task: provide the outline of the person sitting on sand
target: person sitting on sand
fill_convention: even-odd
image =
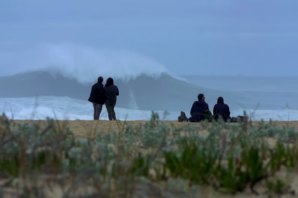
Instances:
[[[231,119],[230,116],[230,110],[228,105],[224,103],[224,101],[223,97],[219,96],[217,100],[217,104],[214,105],[213,111],[214,119],[217,120],[220,118],[224,120],[226,122]]]
[[[90,95],[88,101],[92,102],[93,104],[94,113],[93,116],[94,120],[99,120],[100,114],[102,110],[102,106],[105,102],[106,99],[105,92],[103,85],[103,77],[101,76],[99,77],[98,78],[97,83],[96,83],[92,86]]]
[[[178,120],[179,122],[183,122],[186,121],[187,123],[188,119],[184,111],[181,111],[180,114],[180,116],[178,116]]]
[[[107,80],[107,81],[104,88],[105,89],[106,99],[105,104],[107,109],[109,120],[116,120],[116,117],[114,109],[115,105],[116,105],[117,97],[119,94],[119,90],[117,86],[115,84],[114,86],[114,81],[110,76]]]
[[[189,121],[194,122],[198,122],[206,119],[211,120],[212,115],[209,109],[209,107],[207,103],[205,102],[205,98],[204,94],[200,93],[198,96],[198,101],[195,101],[192,106],[190,111],[191,117],[190,116]]]

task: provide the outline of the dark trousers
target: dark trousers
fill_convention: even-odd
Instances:
[[[105,103],[108,114],[109,120],[116,120],[116,117],[114,109],[115,105],[106,104]]]
[[[212,115],[210,111],[205,111],[207,112],[199,113],[193,113],[190,118],[189,121],[192,122],[199,122],[203,120],[213,121],[212,120]]]
[[[94,120],[99,120],[100,114],[102,110],[102,104],[99,104],[93,103],[94,115],[93,114]]]

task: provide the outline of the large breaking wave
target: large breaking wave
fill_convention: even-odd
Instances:
[[[52,72],[53,74],[58,73],[78,80],[79,82],[84,83],[93,82],[100,75],[107,77],[110,76],[120,79],[132,79],[144,74],[153,77],[157,77],[164,73],[170,73],[166,67],[157,61],[145,56],[131,51],[123,50],[103,49],[99,49],[69,44],[63,44],[55,45],[51,44],[37,47],[34,49],[26,49],[19,54],[15,54],[8,57],[8,61],[11,66],[15,66],[18,70],[14,73],[29,71],[44,70]]]

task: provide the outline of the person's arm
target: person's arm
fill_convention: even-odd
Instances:
[[[116,87],[116,96],[119,96],[119,90],[117,86]]]
[[[93,98],[94,92],[93,94],[94,90],[94,86],[92,86],[91,89],[90,94],[88,100],[89,102],[93,102]]]
[[[207,112],[211,110],[209,110],[209,106],[205,101],[205,107],[204,112]]]
[[[192,116],[195,110],[195,108],[196,102],[194,102],[191,108],[190,115]]]

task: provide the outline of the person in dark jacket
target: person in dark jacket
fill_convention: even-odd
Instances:
[[[205,98],[204,94],[200,93],[198,96],[198,101],[195,101],[192,106],[190,112],[191,116],[189,120],[189,121],[194,122],[199,122],[199,121],[207,119],[210,120],[212,116],[211,112],[210,112],[208,104],[205,102]]]
[[[106,82],[104,89],[105,89],[106,99],[105,104],[107,109],[109,120],[116,120],[116,117],[114,109],[115,106],[117,101],[117,97],[119,94],[119,90],[117,86],[115,85],[114,84],[114,80],[110,77],[109,77]]]
[[[94,114],[93,116],[94,120],[99,120],[100,114],[101,113],[103,104],[104,104],[106,99],[105,92],[103,85],[103,78],[101,75],[98,79],[97,83],[96,83],[92,86],[90,96],[88,100],[89,101],[93,103]]]
[[[178,122],[182,122],[186,121],[187,123],[188,119],[184,111],[181,111],[180,114],[180,116],[178,116]]]
[[[214,119],[217,120],[220,118],[224,120],[226,122],[229,118],[230,120],[230,110],[228,105],[224,103],[224,101],[223,97],[218,97],[217,104],[214,105],[213,111]]]

